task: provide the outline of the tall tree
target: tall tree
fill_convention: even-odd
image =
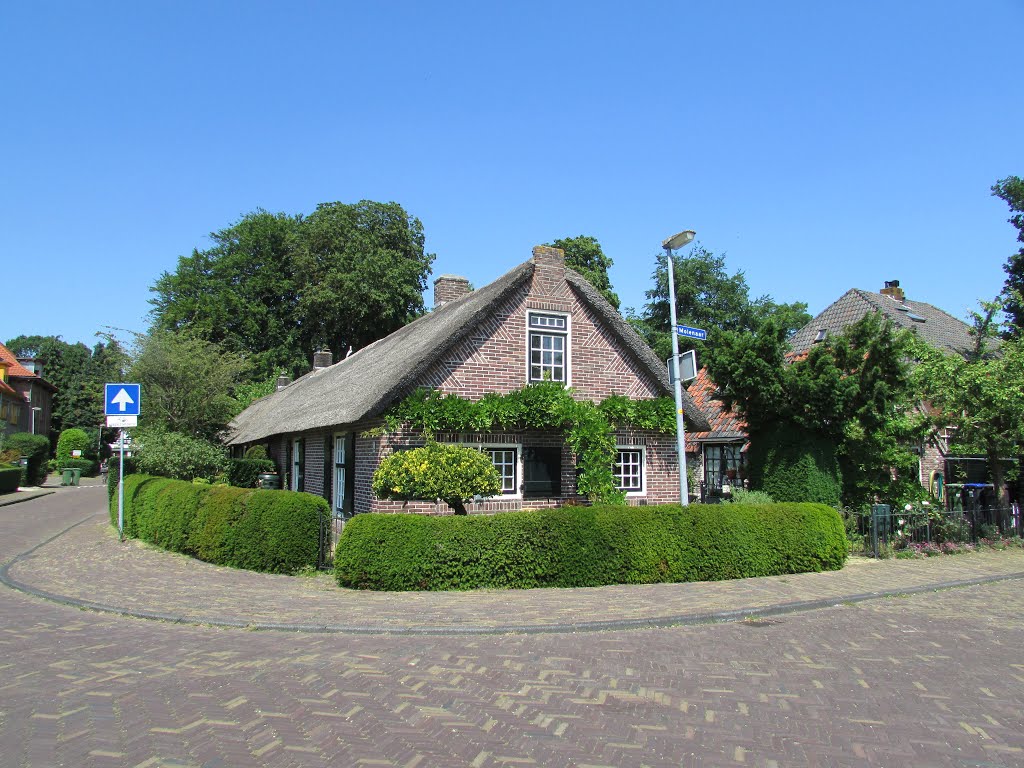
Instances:
[[[307,218],[257,210],[232,225],[211,235],[214,247],[180,258],[175,273],[163,273],[153,287],[153,330],[183,331],[250,358],[249,379],[263,381],[283,368],[296,377],[307,371],[314,348],[325,344],[341,354],[351,346],[358,349],[394,331],[423,311],[422,295],[434,256],[425,253],[422,225],[397,204],[362,201],[356,204],[325,203]]]
[[[751,300],[744,272],[727,273],[724,255],[717,255],[697,243],[688,255],[674,255],[674,270],[678,323],[701,328],[709,331],[709,344],[715,344],[713,336],[722,330],[739,331],[753,331],[770,317],[787,336],[811,320],[806,303],[778,304],[766,295]],[[633,315],[629,318],[662,359],[671,355],[670,317],[667,258],[663,251],[656,258],[656,266],[652,278],[655,286],[646,292],[648,302],[640,316]],[[681,350],[703,347],[702,343],[681,338]]]
[[[308,369],[310,350],[303,348],[300,320],[297,316],[298,288],[294,267],[294,255],[302,217],[256,210],[227,228],[211,233],[212,248],[180,257],[175,273],[163,272],[151,290],[156,294],[151,300],[154,331],[185,331],[195,337],[219,344],[229,351],[249,356],[254,377],[263,379],[282,367],[297,375]]]
[[[1007,336],[1021,337],[1024,326],[1024,246],[1011,255],[1004,267],[1007,277],[1003,290],[1004,310],[1009,321]],[[997,182],[992,188],[992,194],[1004,200],[1010,208],[1011,215],[1008,220],[1018,231],[1017,240],[1024,244],[1024,180],[1016,176],[1010,176]]]
[[[299,243],[295,256],[296,281],[299,287],[296,318],[300,324],[300,337],[308,350],[326,344],[341,354],[350,347],[359,349],[399,329],[424,311],[423,294],[434,257],[424,252],[424,235],[421,223],[396,203],[379,203],[365,200],[356,204],[322,203],[301,225]]]
[[[185,332],[155,331],[147,335],[136,336],[129,376],[141,385],[144,406],[141,410],[140,426],[162,428],[172,432],[209,439],[217,436],[237,411],[232,394],[245,369],[245,360],[239,355],[224,349],[221,345],[194,337]]]
[[[608,272],[613,263],[612,259],[606,255],[597,239],[591,236],[580,235],[572,238],[561,238],[547,244],[562,249],[565,253],[566,265],[580,274],[597,289],[602,293],[612,306],[618,309],[620,305],[619,296],[613,291]]]

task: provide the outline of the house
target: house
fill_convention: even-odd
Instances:
[[[908,299],[898,280],[884,282],[884,287],[877,293],[859,289],[850,289],[794,334],[790,341],[790,360],[805,356],[812,346],[840,333],[872,312],[878,313],[892,321],[896,329],[908,329],[933,346],[950,354],[966,355],[974,348],[976,341],[967,323],[928,303]],[[712,494],[721,483],[719,466],[724,466],[738,454],[737,468],[742,475],[742,448],[735,447],[745,443],[745,426],[736,413],[727,411],[720,401],[714,400],[714,386],[703,369],[689,391],[696,403],[708,416],[713,426],[712,433],[693,436],[697,445],[694,458],[703,463],[704,477]],[[927,489],[938,472],[949,478],[949,462],[957,458],[949,455],[953,433],[949,430],[938,430],[920,447],[919,482]],[[706,456],[697,451],[703,443],[710,443],[714,450]],[[980,468],[974,465],[971,470],[975,472]]]
[[[716,397],[717,388],[711,379],[706,368],[702,368],[695,379],[688,387],[687,392],[699,409],[708,417],[709,430],[692,433],[686,435],[687,466],[695,469],[698,474],[700,497],[703,501],[712,501],[725,495],[727,489],[735,486],[745,478],[745,453],[748,446],[746,423],[734,409],[726,409]]]
[[[614,393],[641,400],[671,395],[666,367],[598,291],[566,265],[562,250],[538,245],[531,258],[492,283],[474,291],[465,278],[443,274],[434,283],[434,309],[403,328],[334,364],[328,352],[318,352],[311,372],[293,382],[279,381],[278,391],[252,404],[231,423],[229,444],[240,450],[254,444],[264,444],[286,478],[286,487],[325,496],[339,516],[368,511],[448,512],[446,506],[433,500],[406,503],[376,499],[371,490],[372,477],[383,458],[396,450],[423,444],[422,434],[380,434],[385,410],[422,387],[475,400],[490,392],[505,394],[536,381],[553,380],[567,384],[577,399],[599,401]],[[487,512],[555,506],[577,500],[574,458],[561,433],[533,431],[440,434],[441,441],[469,444],[489,454],[502,479],[504,494],[474,505],[475,510]],[[616,477],[632,504],[659,503],[679,500],[675,435],[623,428],[617,432],[618,454]],[[687,396],[683,410],[690,429],[709,429],[705,416]]]
[[[38,360],[27,358],[18,358],[4,345],[0,343],[0,377],[4,386],[0,386],[0,426],[5,434],[24,432],[48,435],[51,427],[52,403],[56,387],[42,377],[42,367]]]

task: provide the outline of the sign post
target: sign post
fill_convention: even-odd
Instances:
[[[136,426],[140,411],[141,391],[140,384],[106,383],[105,388],[105,411],[107,426],[120,428],[119,451],[120,455],[118,489],[118,521],[119,537],[123,542],[124,515],[123,504],[124,492],[123,488],[124,466],[125,428]]]

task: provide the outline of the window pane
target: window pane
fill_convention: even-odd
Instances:
[[[643,491],[643,451],[635,449],[618,451],[618,456],[614,471],[617,486],[620,490],[631,491]]]

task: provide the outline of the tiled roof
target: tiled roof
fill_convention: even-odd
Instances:
[[[720,441],[742,439],[746,438],[746,423],[736,411],[726,409],[721,401],[715,398],[716,386],[710,377],[706,368],[702,368],[698,373],[697,377],[687,390],[695,405],[707,415],[710,426],[710,431],[687,433],[688,449],[690,445],[703,441]]]
[[[39,378],[36,374],[26,368],[19,362],[14,354],[4,345],[0,342],[0,360],[9,363],[8,376],[21,377],[32,377]]]
[[[887,295],[852,288],[830,305],[794,335],[790,341],[790,349],[796,353],[804,353],[813,345],[820,331],[825,330],[828,335],[841,334],[844,329],[860,320],[870,312],[877,312],[892,320],[896,327],[909,329],[931,345],[945,351],[964,355],[973,348],[974,340],[966,323],[927,303],[908,300],[901,301]]]

